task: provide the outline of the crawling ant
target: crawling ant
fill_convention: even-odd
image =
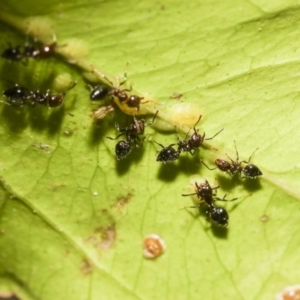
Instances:
[[[24,47],[24,51],[23,54],[24,56],[29,58],[44,59],[51,57],[55,52],[56,46],[57,48],[57,43],[55,42],[52,43],[47,45],[43,45],[39,47],[35,47],[31,45],[26,43]]]
[[[21,61],[23,58],[23,54],[20,50],[21,47],[19,46],[13,47],[9,42],[8,46],[10,46],[4,50],[1,55],[1,57],[7,60],[12,61]]]
[[[139,119],[141,120],[135,119],[137,118],[133,116],[133,121],[128,127],[124,128],[120,128],[118,123],[115,124],[116,127],[119,132],[119,133],[115,138],[107,137],[108,139],[115,140],[121,136],[124,135],[126,136],[126,139],[117,143],[115,150],[118,161],[119,160],[124,158],[131,152],[132,148],[131,144],[134,143],[136,147],[139,147],[137,142],[142,143],[145,138],[145,137],[141,140],[139,136],[144,134],[144,129],[147,127],[152,125],[158,113],[158,110],[149,124],[145,124],[145,119]]]
[[[27,43],[25,43],[24,47],[19,46],[13,47],[9,42],[9,47],[2,52],[1,57],[10,61],[23,61],[24,64],[27,64],[27,59],[29,58],[44,59],[51,57],[55,52],[55,50],[57,45],[56,41],[52,43],[47,45],[42,45],[39,47],[34,46]],[[24,61],[25,58],[25,63]]]
[[[158,154],[156,161],[164,163],[170,163],[178,159],[180,154],[181,153],[172,147],[176,144],[174,144],[168,145],[170,146],[165,147],[161,144],[155,141],[154,142],[163,148]]]
[[[107,93],[113,97],[119,98],[117,99],[122,103],[126,103],[128,107],[135,108],[139,111],[141,100],[145,98],[137,95],[128,95],[127,91],[128,92],[132,92],[132,86],[128,89],[120,89],[120,88],[127,80],[127,74],[125,73],[123,81],[119,83],[119,87],[115,87],[113,83],[104,75],[102,75],[112,87],[113,88]]]
[[[228,225],[229,216],[225,208],[220,207],[215,205],[215,201],[231,202],[236,200],[240,198],[235,198],[228,200],[226,198],[227,194],[225,194],[223,198],[216,197],[217,190],[220,186],[211,187],[206,179],[205,182],[201,184],[195,183],[195,193],[186,194],[182,194],[182,196],[198,195],[196,196],[201,202],[195,206],[191,206],[191,208],[199,208],[204,202],[207,206],[206,217],[215,223],[220,226],[227,227]]]
[[[6,89],[3,93],[3,94],[8,100],[8,102],[7,103],[13,106],[23,106],[26,102],[29,96],[29,92],[30,93],[28,89],[17,84],[16,83],[13,87]]]
[[[255,179],[259,176],[263,175],[263,174],[259,168],[255,165],[254,164],[250,164],[251,158],[253,154],[256,151],[254,151],[247,161],[239,161],[239,154],[236,145],[234,141],[236,152],[236,161],[232,160],[228,155],[230,162],[222,159],[217,159],[215,160],[216,168],[210,168],[202,161],[203,164],[210,170],[214,170],[217,168],[222,171],[227,173],[231,176],[233,176],[236,172],[240,178],[242,173],[245,175],[241,178],[246,178]],[[245,163],[246,165],[244,168],[241,163]]]
[[[91,91],[90,96],[90,100],[94,100],[92,101],[99,100],[103,100],[109,93],[109,88],[107,86],[103,85],[98,85],[93,88],[92,86],[87,84],[87,86]]]
[[[196,150],[203,144],[204,140],[211,140],[224,130],[224,128],[223,128],[212,137],[210,138],[205,138],[205,133],[202,135],[199,134],[199,130],[195,128],[197,127],[196,126],[200,121],[203,115],[200,115],[196,123],[193,128],[194,132],[191,136],[188,136],[189,132],[187,134],[184,140],[180,141],[178,137],[178,144],[177,142],[178,148],[178,152],[188,152],[192,155],[194,155]]]
[[[47,90],[45,94],[41,93],[39,90],[30,92],[30,97],[33,101],[33,104],[37,103],[43,105],[45,105],[51,107],[56,107],[62,104],[63,101],[66,94],[66,92],[70,90],[76,86],[77,82],[73,82],[68,88],[65,92],[61,93],[53,94],[50,93],[50,90]]]

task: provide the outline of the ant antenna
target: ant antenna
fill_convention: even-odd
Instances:
[[[217,132],[214,136],[210,138],[206,138],[205,140],[212,140],[214,138],[224,130],[224,128],[221,129],[221,130]],[[205,136],[205,132],[203,135],[203,140]]]

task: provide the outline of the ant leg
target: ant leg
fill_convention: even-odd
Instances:
[[[153,142],[154,142],[160,146],[164,149],[167,147],[165,147],[161,144],[153,140]],[[174,144],[169,145],[172,146],[176,144]]]
[[[150,124],[149,122],[146,126],[145,124],[145,127],[151,126],[156,118],[159,111],[157,110],[153,118],[150,122]]]
[[[208,169],[210,170],[214,170],[218,168],[217,167],[213,168],[209,168],[207,164],[205,163],[204,162],[201,158],[200,162]]]
[[[229,202],[235,201],[241,198],[241,197],[234,198],[229,200],[226,199],[227,194],[225,194],[223,198],[220,198],[216,197],[214,198],[218,201]]]
[[[110,137],[105,137],[111,140],[115,140],[119,138],[121,136],[125,134],[122,132],[119,134],[114,138]]]
[[[242,161],[242,162],[247,164],[250,163],[251,159],[254,154],[258,149],[257,147],[250,156],[248,160],[249,161]]]
[[[187,194],[183,194],[180,196],[186,196],[197,195],[197,192],[193,193]]]
[[[210,138],[206,138],[205,140],[212,140],[214,138],[225,129],[223,127],[221,130],[217,132],[214,136]],[[204,138],[205,134],[205,132],[203,135]]]

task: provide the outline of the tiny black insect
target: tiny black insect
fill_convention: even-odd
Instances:
[[[190,137],[188,132],[184,140],[179,140],[179,137],[178,140],[178,144],[177,142],[178,148],[178,152],[188,152],[194,155],[196,150],[203,144],[204,140],[211,140],[215,137],[221,132],[222,132],[224,128],[223,128],[212,137],[208,138],[205,138],[205,133],[202,135],[199,134],[199,130],[195,128],[197,124],[198,124],[202,117],[200,114],[199,118],[193,128],[194,132]]]
[[[31,98],[33,102],[32,104],[39,103],[37,104],[45,105],[51,107],[56,107],[62,104],[64,99],[67,92],[76,86],[77,82],[73,82],[66,91],[62,93],[52,94],[51,95],[50,90],[47,90],[46,93],[41,93],[39,90],[30,92],[30,98]]]
[[[90,100],[94,100],[93,101],[97,100],[101,100],[105,99],[105,98],[109,93],[109,88],[107,86],[103,85],[98,85],[94,87],[87,85],[90,89],[91,91],[90,96]]]
[[[250,164],[250,161],[252,156],[255,151],[252,154],[249,158],[248,161],[239,161],[239,154],[236,145],[234,141],[236,152],[236,161],[232,160],[228,155],[230,162],[222,159],[217,159],[215,160],[216,168],[209,168],[202,160],[202,162],[207,168],[211,170],[215,170],[217,168],[222,171],[227,173],[231,176],[232,176],[237,173],[241,178],[249,178],[254,179],[263,174],[259,168],[255,165],[254,164]],[[245,168],[244,166],[243,168],[242,163],[246,164]],[[241,177],[242,172],[244,175],[244,177]]]
[[[154,142],[163,148],[158,154],[156,160],[156,161],[164,163],[170,163],[178,159],[180,154],[181,153],[172,147],[176,144],[174,144],[168,145],[170,146],[165,147],[161,144],[155,141]]]
[[[29,97],[29,93],[30,93],[28,89],[17,84],[16,83],[13,87],[6,89],[3,93],[4,96],[8,99],[7,103],[13,106],[22,106],[25,104]]]
[[[128,127],[124,128],[120,128],[118,123],[114,124],[119,132],[119,134],[114,138],[110,137],[106,137],[109,139],[114,140],[118,138],[123,135],[127,136],[126,137],[125,141],[122,141],[121,146],[120,144],[119,146],[120,142],[116,145],[115,151],[117,156],[117,159],[122,159],[124,158],[131,152],[132,144],[136,147],[140,147],[139,146],[140,143],[141,145],[145,138],[144,136],[141,140],[139,136],[143,135],[144,133],[145,128],[152,125],[158,113],[158,110],[149,124],[145,124],[145,119],[142,119],[138,120],[134,115],[133,117],[133,121]],[[124,151],[122,151],[123,149],[124,147]]]
[[[127,74],[125,73],[123,81],[119,83],[119,87],[114,86],[114,85],[104,74],[103,76],[109,83],[112,87],[108,94],[114,97],[118,98],[118,99],[121,103],[124,102],[126,103],[128,107],[135,108],[139,111],[141,100],[144,99],[144,98],[137,95],[128,95],[127,91],[128,92],[130,92],[132,91],[132,87],[130,85],[130,89],[123,89],[119,88],[127,81]]]
[[[195,193],[185,194],[181,195],[184,196],[196,195],[201,202],[195,206],[191,206],[191,208],[199,208],[204,202],[207,206],[206,215],[207,218],[215,223],[220,226],[227,227],[228,225],[229,216],[225,208],[219,207],[215,205],[215,201],[231,202],[236,200],[240,198],[235,198],[228,200],[226,198],[226,193],[222,199],[216,196],[217,190],[219,186],[213,187],[212,188],[206,179],[203,183],[199,184],[195,181]]]
[[[22,47],[18,46],[14,47],[9,43],[9,47],[4,50],[1,55],[1,57],[7,60],[12,61],[21,61],[23,58],[23,54],[21,50],[19,49]]]
[[[24,57],[39,59],[45,59],[50,57],[54,55],[58,43],[54,42],[53,43],[45,45],[38,46],[34,46],[27,43],[25,44],[23,53]]]

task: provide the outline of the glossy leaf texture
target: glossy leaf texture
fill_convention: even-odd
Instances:
[[[299,1],[232,0],[228,1],[114,1],[8,1],[1,2],[1,50],[9,45],[25,45],[27,17],[40,17],[55,34],[60,54],[46,60],[29,59],[27,64],[0,60],[1,91],[16,83],[29,89],[45,91],[51,89],[57,76],[64,74],[77,82],[77,86],[68,92],[63,105],[59,107],[34,106],[14,107],[7,105],[2,96],[0,131],[1,146],[0,173],[1,180],[0,217],[0,293],[11,292],[25,299],[271,299],[286,286],[299,283],[300,204],[299,169],[300,60],[300,5]],[[167,121],[160,128],[173,130],[169,134],[147,127],[142,147],[134,149],[126,159],[118,161],[113,150],[118,140],[106,139],[117,135],[115,121],[123,128],[132,119],[117,108],[103,120],[95,123],[91,117],[92,111],[98,107],[90,101],[82,64],[101,70],[110,79],[128,73],[128,86],[147,100],[152,114],[159,109],[157,121]],[[213,185],[220,185],[219,198],[228,193],[227,198],[243,197],[234,203],[218,203],[228,210],[230,217],[228,230],[208,223],[202,210],[190,208],[196,199],[180,195],[194,192],[193,182],[202,182],[205,178]],[[181,140],[200,115],[204,115],[197,128],[209,138],[223,128],[222,132],[192,157],[188,152],[173,164],[156,163],[157,152],[162,149],[153,140],[166,146],[177,142],[177,130]],[[212,168],[215,158],[235,157],[234,140],[237,145],[241,160],[247,160],[256,148],[251,161],[262,170],[263,176],[256,180],[232,178],[219,171],[209,171],[200,162],[201,158]],[[166,251],[154,260],[144,259],[142,246],[144,237],[156,233],[165,241]],[[46,27],[41,26],[39,33],[43,36]]]

